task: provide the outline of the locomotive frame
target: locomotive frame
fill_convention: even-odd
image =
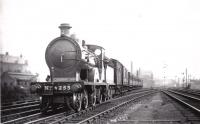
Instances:
[[[45,56],[47,65],[48,65],[50,72],[49,80],[46,82],[32,82],[32,92],[35,92],[40,95],[40,101],[41,99],[40,108],[42,113],[46,113],[49,108],[56,109],[58,106],[63,105],[76,111],[77,112],[81,110],[81,109],[85,109],[89,106],[94,106],[97,104],[112,98],[114,95],[123,93],[123,92],[136,87],[142,87],[142,80],[135,76],[126,69],[118,60],[114,59],[110,59],[105,56],[105,50],[103,47],[96,45],[86,45],[84,40],[81,45],[75,38],[71,38],[68,34],[71,27],[67,24],[62,24],[58,27],[61,29],[61,36],[51,41],[46,50]],[[106,78],[110,77],[110,79]]]

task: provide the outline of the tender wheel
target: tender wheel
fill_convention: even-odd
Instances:
[[[104,102],[108,100],[108,93],[106,93],[102,95],[102,102]]]
[[[111,88],[109,88],[108,95],[108,99],[112,99],[113,93]]]
[[[73,93],[73,99],[72,108],[77,112],[79,112],[81,110],[82,98],[82,94],[80,93]]]
[[[42,114],[46,114],[50,104],[50,99],[48,97],[42,96],[40,102],[40,110]]]
[[[102,92],[101,96],[102,94],[102,102],[104,102],[108,100],[109,98],[109,92],[110,92],[108,88],[105,88]]]
[[[88,108],[88,94],[86,90],[85,89],[83,93],[82,104],[82,109],[84,109]]]
[[[103,95],[101,93],[99,100],[98,99],[99,104],[103,102]]]

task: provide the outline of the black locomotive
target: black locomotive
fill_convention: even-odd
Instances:
[[[142,87],[142,80],[135,76],[126,69],[119,61],[115,59],[111,59],[105,56],[105,51],[103,47],[95,45],[86,45],[84,41],[80,42],[74,38],[68,36],[71,26],[68,24],[61,24],[59,27],[61,31],[61,36],[57,38],[50,42],[46,49],[45,58],[50,71],[50,75],[47,82],[32,82],[32,91],[36,91],[40,96],[41,102],[41,112],[46,112],[50,108],[55,108],[60,105],[63,105],[73,109],[77,112],[90,106],[95,106],[95,104],[100,103],[109,99],[113,97],[113,95],[122,93],[124,90],[128,90],[135,87]]]

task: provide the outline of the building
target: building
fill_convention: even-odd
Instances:
[[[0,54],[0,75],[1,81],[0,79],[1,87],[1,94],[2,102],[5,102],[15,100],[19,100],[26,97],[30,94],[29,88],[30,86],[30,82],[38,80],[37,79],[38,74],[32,74],[28,68],[28,61],[24,59],[24,58],[22,55],[18,56],[11,56],[7,51],[6,54]]]
[[[153,72],[151,71],[140,70],[142,69],[139,70],[137,75],[143,80],[143,87],[146,88],[154,87],[155,86],[155,82],[153,76]]]
[[[195,79],[197,80],[194,79],[191,79],[190,82],[190,88],[192,89],[196,89],[200,90],[200,78],[199,80]]]

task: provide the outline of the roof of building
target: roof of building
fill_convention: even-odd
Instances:
[[[26,81],[35,80],[36,79],[38,75],[34,75],[29,73],[25,73],[15,72],[5,72],[6,76],[7,75],[13,79],[22,80]]]

